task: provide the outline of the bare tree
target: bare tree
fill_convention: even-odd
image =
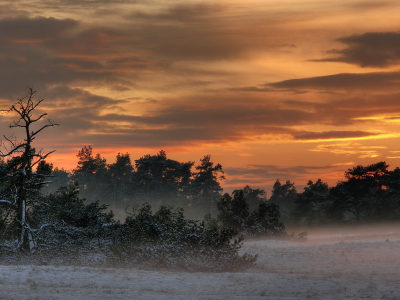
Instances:
[[[32,128],[34,123],[45,120],[48,113],[43,113],[37,116],[33,114],[34,110],[42,103],[43,100],[34,101],[37,92],[30,87],[27,95],[20,99],[7,110],[3,110],[4,113],[10,113],[15,114],[18,118],[8,127],[13,128],[21,128],[24,132],[24,140],[20,142],[15,141],[10,137],[3,136],[9,145],[2,152],[0,149],[0,158],[8,158],[8,171],[6,175],[10,183],[9,188],[6,195],[0,195],[0,204],[5,205],[7,209],[3,217],[3,223],[15,227],[10,230],[15,230],[18,237],[18,242],[17,249],[21,251],[31,251],[33,244],[32,231],[27,221],[27,209],[37,201],[34,197],[39,186],[51,182],[43,180],[45,175],[34,171],[33,168],[42,162],[54,151],[44,153],[43,150],[37,151],[32,147],[32,143],[40,132],[49,127],[59,126],[53,123],[47,118],[48,123],[34,130]]]

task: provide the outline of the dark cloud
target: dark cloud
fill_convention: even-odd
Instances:
[[[20,17],[11,19],[0,19],[0,38],[2,42],[0,46],[0,97],[15,99],[21,92],[21,86],[30,85],[43,92],[50,86],[61,85],[68,85],[72,83],[108,86],[127,85],[142,72],[147,72],[149,68],[160,65],[161,62],[153,60],[149,57],[133,53],[134,47],[127,51],[126,44],[133,46],[137,38],[126,34],[107,29],[93,27],[88,29],[78,21],[70,19],[61,19],[39,17],[33,18]]]
[[[231,103],[228,107],[225,101],[218,100],[219,104],[213,104],[211,99],[210,103],[204,103],[202,108],[186,105],[171,105],[167,108],[162,108],[158,110],[150,111],[141,116],[119,115],[109,114],[101,116],[103,120],[110,119],[115,119],[136,122],[143,124],[155,126],[173,125],[179,127],[188,127],[193,128],[197,127],[224,128],[240,128],[243,130],[254,130],[261,132],[271,130],[275,131],[285,126],[291,126],[304,123],[309,119],[313,119],[313,114],[299,110],[288,108],[284,109],[268,105],[260,106],[254,106]]]
[[[198,21],[202,19],[210,19],[214,17],[216,13],[222,12],[225,8],[221,5],[216,4],[194,3],[187,3],[183,4],[178,4],[168,8],[162,12],[152,14],[140,12],[134,12],[128,17],[132,18],[148,20],[155,21],[172,21],[173,23],[180,22],[186,23],[190,22],[194,22]]]
[[[301,92],[312,90],[318,90],[330,93],[334,93],[342,91],[352,92],[353,91],[358,93],[362,90],[371,90],[377,93],[393,92],[395,90],[400,90],[400,72],[373,72],[369,73],[346,73],[322,76],[287,80],[273,83],[269,83],[253,87],[256,89],[265,89],[269,92],[271,88],[292,92],[296,91]]]
[[[22,17],[21,18],[4,19],[0,20],[0,37],[3,41],[5,40],[15,44],[40,44],[63,35],[68,31],[76,28],[79,23],[77,21],[70,19],[61,20],[53,18],[49,18],[39,17],[31,19]]]
[[[269,85],[271,84],[260,84],[262,85],[254,86],[248,86],[229,88],[228,90],[232,91],[243,92],[276,92],[277,89]],[[294,94],[303,94],[309,92],[307,91],[297,89],[288,88],[284,90],[287,92],[290,92]]]
[[[138,3],[138,1],[132,0],[43,0],[34,2],[21,0],[15,0],[15,2],[19,2],[21,6],[25,6],[30,8],[51,9],[56,9],[62,11],[66,8],[76,8],[80,9],[85,8],[97,8],[100,6],[113,6],[126,3],[133,4]]]
[[[277,90],[273,88],[268,86],[265,84],[266,85],[252,86],[247,86],[239,87],[229,88],[230,91],[236,91],[253,92],[274,92]]]
[[[362,119],[378,115],[392,115],[399,111],[400,111],[400,103],[398,100],[400,96],[400,93],[394,93],[392,94],[375,94],[356,96],[340,96],[340,98],[334,95],[327,100],[322,102],[302,101],[291,100],[285,101],[286,106],[299,109],[313,112],[310,121],[321,124],[337,126],[342,126],[353,125],[362,126],[366,122],[377,122],[377,124],[383,120],[377,119],[364,120]],[[373,132],[367,131],[360,131],[360,134],[373,134]],[[352,132],[359,132],[357,130]],[[349,132],[351,136],[352,131]]]
[[[363,131],[327,131],[323,132],[301,132],[294,134],[293,139],[298,140],[310,140],[331,139],[354,138],[361,137],[373,136],[377,134],[375,133]]]
[[[358,65],[362,67],[378,67],[382,68],[394,65],[398,65],[400,61],[400,32],[370,32],[359,35],[354,35],[340,38],[337,40],[347,45],[347,48],[339,50],[332,50],[328,53],[339,55],[338,56],[330,58],[315,60],[313,61],[342,62]]]
[[[254,182],[255,178],[259,181],[272,181],[277,179],[284,180],[296,180],[296,178],[301,178],[308,174],[314,174],[320,172],[325,172],[330,169],[335,168],[331,166],[300,166],[286,167],[274,165],[249,165],[242,168],[225,168],[224,170],[228,179],[228,183],[232,184],[235,177],[239,177],[238,182],[243,182],[242,176],[249,179],[249,182]],[[233,177],[232,180],[228,178]]]
[[[279,44],[267,37],[275,35],[275,32],[268,30],[270,24],[277,22],[257,11],[252,11],[252,16],[244,14],[239,17],[231,11],[229,5],[185,3],[166,7],[162,10],[151,13],[135,12],[126,17],[134,26],[134,34],[140,36],[141,45],[151,50],[154,55],[173,61],[184,61],[188,60],[207,61],[240,59],[256,51],[277,51],[291,49],[295,45],[285,43]]]
[[[117,85],[110,88],[110,89],[114,91],[127,91],[131,90],[131,88],[123,86]]]
[[[360,10],[371,10],[376,11],[377,9],[386,7],[395,6],[395,2],[394,4],[393,1],[385,1],[382,0],[378,1],[358,1],[354,3],[348,3],[348,7],[349,6],[354,9],[356,9],[359,14]]]

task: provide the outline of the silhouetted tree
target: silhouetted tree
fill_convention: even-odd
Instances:
[[[330,193],[328,185],[319,179],[314,183],[310,180],[307,185],[304,189],[303,193],[299,194],[295,201],[295,207],[292,216],[293,220],[297,223],[305,224],[309,224],[322,223],[328,221],[326,212],[329,208],[331,204]]]
[[[92,146],[85,146],[77,153],[78,161],[77,169],[74,169],[72,179],[79,184],[80,191],[82,197],[94,200],[102,200],[108,203],[110,202],[111,192],[110,188],[111,184],[107,171],[106,159],[101,157],[100,154],[93,155]]]
[[[394,218],[398,209],[398,189],[399,185],[397,181],[398,180],[397,171],[389,171],[388,166],[384,161],[366,166],[360,165],[347,170],[345,176],[347,180],[341,181],[332,189],[331,193],[334,198],[334,203],[333,210],[340,211],[344,214],[346,220],[353,220],[357,223],[363,221],[389,219]]]
[[[131,186],[133,168],[130,157],[128,153],[124,154],[118,153],[116,158],[116,162],[108,165],[108,168],[112,183],[112,206],[114,210],[118,205],[120,209],[125,207],[128,203],[128,199],[133,198],[133,193],[129,190],[131,190]]]
[[[219,164],[214,165],[214,164],[211,160],[211,155],[206,155],[203,159],[199,160],[202,162],[196,167],[197,172],[194,173],[194,177],[191,186],[191,191],[193,198],[192,206],[196,209],[203,207],[208,204],[210,208],[208,212],[212,214],[213,212],[213,207],[221,196],[223,190],[220,185],[219,180],[225,179],[224,173],[221,165]]]
[[[250,211],[251,211],[258,208],[260,204],[265,203],[267,200],[267,194],[265,190],[261,189],[255,189],[251,188],[248,184],[241,190],[243,191],[243,195],[245,198],[249,206]]]
[[[157,155],[146,155],[135,161],[135,170],[133,177],[134,189],[138,199],[142,202],[148,202],[157,205],[165,204],[167,203],[182,204],[187,195],[187,191],[189,187],[192,173],[191,170],[194,162],[189,162],[183,163],[167,158],[165,151],[161,150]]]
[[[243,190],[236,190],[232,193],[233,197],[226,193],[223,196],[217,203],[217,207],[219,212],[218,216],[218,220],[222,223],[222,226],[226,227],[230,227],[238,231],[243,231],[246,226],[246,222],[248,217],[250,213],[248,204],[244,195]]]
[[[65,187],[69,185],[71,178],[71,173],[67,171],[63,168],[59,169],[60,168],[56,167],[52,170],[51,175],[51,177],[52,183],[45,186],[44,191],[46,193],[54,193],[61,187]]]
[[[227,193],[216,203],[219,211],[218,218],[219,223],[224,227],[230,227],[246,235],[257,235],[261,234],[268,235],[279,235],[286,236],[285,227],[280,220],[279,206],[272,203],[263,202],[259,204],[258,208],[254,210],[250,213],[249,206],[245,197],[244,189],[240,190],[235,190],[231,196]]]
[[[44,159],[54,151],[43,153],[43,151],[37,151],[33,148],[32,144],[38,134],[48,127],[52,127],[58,125],[53,123],[48,119],[48,124],[43,125],[36,129],[31,128],[34,124],[46,118],[47,113],[43,113],[35,116],[33,114],[36,108],[42,103],[43,100],[34,101],[37,92],[30,87],[28,93],[25,97],[18,99],[16,104],[12,105],[6,112],[15,114],[17,119],[9,128],[22,128],[24,132],[24,140],[21,142],[17,142],[5,136],[3,137],[10,143],[10,148],[6,151],[0,151],[0,157],[8,159],[5,173],[9,180],[10,184],[10,190],[1,198],[0,203],[6,207],[7,211],[3,223],[7,223],[15,227],[18,238],[18,244],[17,248],[22,251],[30,251],[32,246],[32,233],[29,225],[27,222],[27,215],[28,211],[36,202],[40,186],[47,183],[44,179],[51,171],[49,165],[44,164]],[[35,173],[34,166],[38,166]]]
[[[290,222],[290,216],[295,207],[295,203],[297,196],[297,191],[293,183],[289,180],[284,184],[280,183],[279,179],[277,179],[273,186],[272,194],[269,200],[268,199],[269,203],[274,203],[279,206],[281,215],[282,215],[282,219],[286,222]]]

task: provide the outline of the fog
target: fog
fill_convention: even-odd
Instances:
[[[400,299],[400,273],[398,269],[400,262],[400,226],[396,224],[324,228],[308,228],[308,239],[304,242],[286,241],[282,240],[246,239],[240,251],[259,255],[255,266],[242,272],[232,273],[199,273],[156,271],[147,271],[136,269],[47,266],[1,266],[0,279],[0,299],[164,299],[345,299]]]

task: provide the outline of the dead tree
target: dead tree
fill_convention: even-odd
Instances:
[[[37,122],[42,121],[46,118],[47,112],[34,117],[34,111],[43,100],[34,101],[37,92],[30,87],[27,95],[20,99],[7,110],[2,112],[15,114],[18,118],[8,127],[13,128],[21,128],[24,132],[24,140],[20,142],[14,141],[12,138],[4,136],[9,145],[6,150],[0,151],[0,158],[4,158],[8,159],[9,168],[7,176],[10,183],[10,190],[5,200],[0,194],[0,203],[7,207],[3,222],[10,226],[16,226],[11,230],[15,230],[18,237],[18,242],[17,249],[21,251],[31,251],[33,244],[32,231],[27,222],[27,208],[35,203],[36,199],[32,199],[33,191],[37,190],[39,186],[51,182],[42,180],[44,176],[32,170],[37,165],[53,152],[43,153],[43,150],[37,151],[32,147],[32,143],[40,132],[49,127],[58,126],[58,124],[52,123],[50,119],[47,119],[48,123],[39,127],[33,131],[32,126]]]

